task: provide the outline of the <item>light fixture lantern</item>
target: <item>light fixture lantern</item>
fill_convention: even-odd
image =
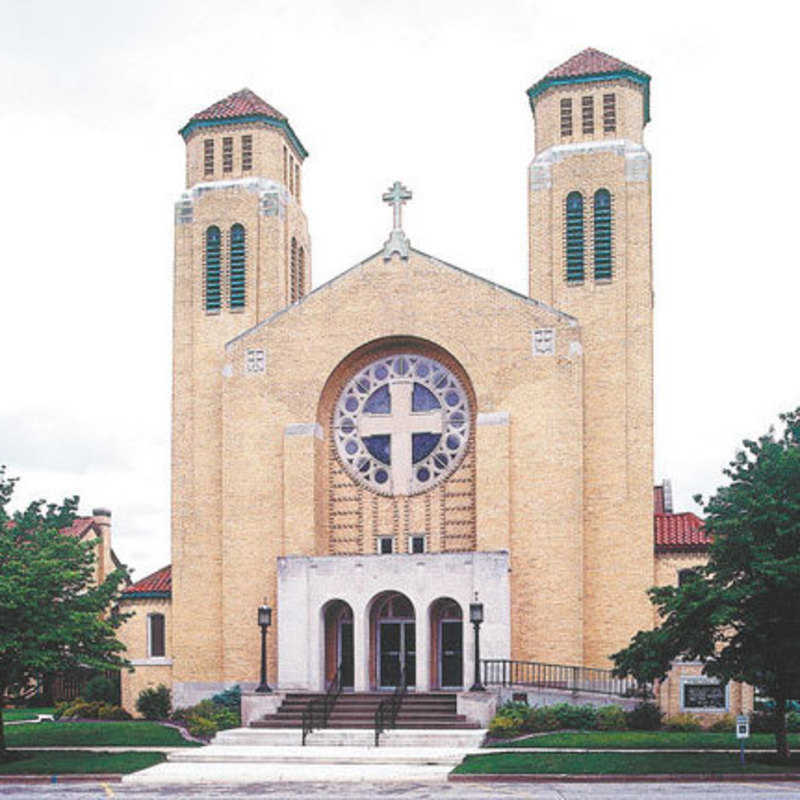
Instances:
[[[271,623],[272,610],[270,606],[263,605],[258,608],[258,625],[265,627],[269,627]]]
[[[470,603],[470,621],[474,624],[481,624],[483,621],[483,603]]]

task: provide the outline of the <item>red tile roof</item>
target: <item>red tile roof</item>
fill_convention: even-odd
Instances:
[[[93,517],[76,517],[71,526],[63,528],[60,531],[62,534],[79,538],[83,537],[95,521]]]
[[[597,75],[617,72],[625,70],[632,71],[644,77],[649,77],[646,73],[614,57],[593,48],[587,48],[545,74],[544,79],[578,77],[588,75]]]
[[[692,512],[684,512],[671,514],[655,513],[654,518],[655,548],[656,552],[688,550],[706,550],[711,543],[711,539],[704,529],[702,520]]]
[[[143,578],[124,589],[122,593],[123,596],[140,596],[144,595],[169,596],[171,593],[171,565],[168,565]]]
[[[190,122],[202,120],[223,120],[242,116],[265,115],[280,120],[286,120],[287,118],[249,89],[245,88],[215,103],[191,117]]]

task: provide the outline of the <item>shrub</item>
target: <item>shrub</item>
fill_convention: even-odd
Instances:
[[[622,730],[627,729],[627,720],[625,710],[617,705],[609,705],[598,708],[596,714],[596,728],[601,731]]]
[[[772,711],[765,711],[761,710],[752,714],[750,718],[750,729],[752,733],[774,733],[774,715]]]
[[[211,698],[213,703],[224,707],[239,714],[241,705],[241,690],[239,684],[227,689],[220,693],[215,695]]]
[[[560,728],[576,730],[592,730],[596,728],[596,720],[597,710],[594,706],[588,705],[572,705],[565,703],[550,706],[558,721]]]
[[[190,734],[198,738],[207,739],[211,738],[218,730],[216,723],[211,720],[201,717],[193,717],[187,721],[187,728]]]
[[[710,732],[721,733],[733,733],[736,729],[736,721],[734,716],[728,713],[722,716],[710,725],[708,729]]]
[[[800,714],[796,711],[790,711],[787,715],[787,728],[789,732],[800,732]]]
[[[148,688],[141,691],[136,702],[136,708],[147,720],[156,720],[167,719],[169,715],[171,703],[171,694],[169,689],[163,684],[159,684],[156,688]]]
[[[515,736],[520,733],[521,728],[521,724],[520,720],[507,716],[502,716],[498,714],[490,721],[489,728],[490,735],[497,738],[509,738]]]
[[[523,729],[527,731],[534,732],[550,731],[557,730],[561,727],[561,723],[557,714],[554,710],[554,706],[532,707],[529,712],[528,718],[523,725]]]
[[[657,705],[647,702],[642,702],[626,713],[627,723],[628,727],[633,730],[657,730],[661,727],[663,715]]]
[[[87,701],[102,701],[114,705],[118,705],[120,700],[118,687],[115,682],[103,675],[96,675],[87,682],[84,690],[83,695]]]
[[[67,701],[58,704],[55,709],[54,716],[59,719],[88,719],[111,720],[131,720],[131,715],[119,706],[98,701],[88,702],[82,698],[77,698],[72,701]]]
[[[665,727],[668,731],[677,732],[689,732],[701,730],[701,722],[696,716],[689,713],[680,713],[667,718]]]

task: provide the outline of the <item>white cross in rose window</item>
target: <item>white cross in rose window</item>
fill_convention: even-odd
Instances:
[[[358,434],[362,438],[378,435],[390,435],[391,471],[391,487],[393,495],[407,495],[411,493],[413,473],[413,459],[412,438],[415,433],[441,434],[443,430],[442,409],[417,412],[412,411],[413,381],[400,381],[389,384],[392,410],[390,414],[371,414],[362,412],[358,419]]]

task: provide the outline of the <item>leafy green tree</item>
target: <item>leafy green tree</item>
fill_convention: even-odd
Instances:
[[[115,631],[128,615],[110,612],[126,574],[122,569],[115,570],[101,585],[94,585],[94,569],[97,540],[80,540],[60,533],[60,529],[73,524],[78,498],[65,499],[61,505],[33,502],[23,511],[9,513],[8,509],[17,479],[6,478],[5,467],[0,466],[0,761],[5,757],[2,710],[4,699],[8,694],[26,691],[42,674],[77,668],[118,669],[129,664],[121,654],[125,647],[116,639]]]
[[[800,408],[780,416],[780,433],[773,428],[756,441],[744,440],[743,447],[723,472],[730,481],[704,503],[701,496],[694,498],[703,505],[706,529],[712,536],[708,563],[680,587],[655,587],[648,592],[661,617],[661,624],[653,630],[637,632],[628,647],[612,655],[617,675],[632,675],[641,681],[664,679],[673,660],[681,656],[704,661],[703,673],[726,682],[731,680],[747,682],[775,700],[774,728],[778,757],[789,759],[786,719],[787,700],[800,699]]]

